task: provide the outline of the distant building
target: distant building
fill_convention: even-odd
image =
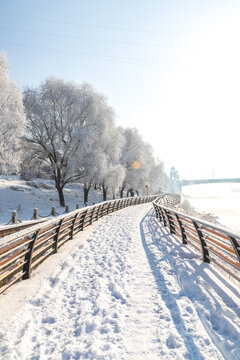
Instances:
[[[170,171],[170,193],[180,194],[181,192],[181,187],[179,178],[179,174],[177,170],[173,167],[172,167]]]

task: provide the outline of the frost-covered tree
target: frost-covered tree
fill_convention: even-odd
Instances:
[[[103,150],[101,146],[101,140],[104,136],[106,130],[107,124],[107,118],[112,116],[111,108],[107,104],[105,97],[89,88],[91,92],[94,105],[92,108],[93,110],[93,115],[91,119],[91,128],[87,140],[83,143],[81,148],[77,155],[77,160],[78,164],[82,167],[83,171],[82,179],[84,184],[84,203],[88,203],[88,195],[90,189],[97,181],[99,170],[100,165],[103,159]]]
[[[144,182],[144,179],[142,178],[149,174],[144,174],[144,158],[145,144],[137,130],[138,129],[127,128],[125,129],[121,129],[122,134],[125,140],[122,150],[121,155],[121,160],[120,158],[121,163],[124,167],[126,172],[124,180],[120,188],[120,196],[123,197],[123,191],[126,190],[128,195],[134,190],[140,190],[140,182]]]
[[[28,132],[26,136],[26,147],[36,159],[39,159],[47,165],[55,180],[55,185],[59,195],[60,205],[65,206],[63,188],[67,183],[76,181],[82,178],[84,171],[84,165],[77,161],[77,154],[81,153],[94,136],[94,125],[96,122],[96,105],[93,94],[93,90],[87,83],[79,86],[71,82],[66,82],[60,79],[53,78],[49,78],[36,89],[26,89],[24,93],[24,102],[28,123]]]
[[[90,85],[85,83],[80,86],[73,83],[54,78],[48,78],[38,89],[26,89],[24,93],[24,102],[28,123],[28,133],[26,137],[26,146],[34,159],[39,159],[48,166],[46,170],[50,171],[54,178],[56,187],[59,194],[60,204],[64,206],[64,201],[63,188],[67,183],[75,181],[84,181],[84,200],[86,203],[89,190],[92,185],[99,177],[99,169],[104,167],[101,165],[105,160],[106,146],[108,143],[108,150],[114,152],[110,147],[109,135],[114,127],[112,110],[108,105],[104,96],[96,92]]]
[[[155,164],[152,168],[150,174],[151,181],[150,184],[150,190],[152,194],[154,193],[169,192],[169,178],[166,173],[164,169],[164,165],[162,161],[157,160]]]
[[[119,163],[119,164],[111,166],[111,167],[109,170],[109,172],[107,180],[105,183],[105,188],[110,189],[112,193],[112,197],[115,198],[116,194],[116,191],[122,183],[124,179],[125,175],[125,170],[123,166]]]
[[[15,173],[19,170],[21,159],[20,141],[25,131],[26,122],[23,107],[22,97],[20,89],[9,79],[9,68],[6,54],[2,52],[0,55],[0,173]]]
[[[163,172],[164,174],[163,167],[163,163],[161,162],[154,162],[154,164],[151,168],[150,172],[149,177],[151,180],[149,186],[150,186],[149,190],[152,194],[156,192],[159,193],[163,188]]]
[[[155,160],[153,154],[153,152],[151,146],[147,143],[143,142],[141,155],[140,156],[140,161],[141,165],[138,171],[138,175],[136,188],[143,193],[143,191],[144,193],[147,185],[148,187],[148,192],[152,194],[151,187],[152,180],[151,176],[151,172],[153,168],[155,165]]]
[[[127,196],[129,196],[134,190],[143,193],[152,193],[159,190],[163,185],[163,178],[165,184],[165,178],[163,164],[155,160],[151,146],[143,140],[137,129],[128,128],[120,130],[125,140],[121,154],[121,163],[124,167],[126,172],[124,180],[120,188],[120,196],[123,197],[124,190],[127,191]]]
[[[123,180],[124,179],[125,171],[124,167],[120,164],[106,164],[106,170],[103,174],[101,181],[101,183],[103,194],[103,201],[107,200],[107,194],[110,189],[113,195],[114,193],[115,195],[115,190],[119,187]]]
[[[120,158],[124,139],[119,129],[115,127],[113,122],[109,118],[107,129],[105,135],[101,140],[100,144],[102,151],[102,156],[101,161],[98,166],[98,183],[101,185],[103,193],[103,201],[107,200],[107,194],[110,189],[113,192],[119,187],[122,182],[125,175],[125,170],[120,162]]]
[[[99,164],[101,163],[102,159],[102,154],[101,149],[97,146],[96,142],[95,145],[89,146],[82,152],[81,153],[81,160],[80,162],[83,166],[83,175],[82,177],[84,185],[84,203],[88,203],[88,198],[89,190],[90,190],[92,186],[96,184],[99,170]]]
[[[119,158],[122,136],[116,130],[114,123],[114,113],[112,109],[108,104],[105,97],[89,88],[93,100],[92,115],[90,123],[90,130],[87,139],[82,145],[77,155],[77,161],[83,169],[83,174],[82,179],[84,183],[84,202],[88,202],[88,194],[91,187],[97,183],[102,187],[102,179],[106,177],[106,174],[111,166],[119,163]]]

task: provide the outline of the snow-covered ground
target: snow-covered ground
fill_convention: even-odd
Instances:
[[[64,208],[59,206],[59,201],[58,194],[55,188],[54,181],[42,179],[34,179],[31,181],[26,181],[22,180],[17,176],[0,176],[0,224],[4,225],[11,219],[12,211],[17,209],[18,217],[21,221],[31,219],[33,215],[33,209],[38,207],[40,215],[45,216],[49,215],[53,206],[55,206],[58,213],[60,214],[64,213]],[[76,209],[76,204],[79,204],[80,208],[84,206],[83,186],[80,184],[70,184],[65,187],[64,192],[66,205],[72,210]],[[89,200],[88,204],[90,205],[94,202],[98,202],[102,201],[102,191],[90,189],[89,196]]]
[[[103,218],[70,241],[56,254],[46,260],[33,274],[33,278],[19,283],[0,298],[0,358],[4,360],[11,359],[63,359],[103,359],[145,360],[164,359],[240,359],[240,293],[237,286],[208,264],[202,263],[201,259],[189,248],[181,243],[156,221],[151,203],[124,209]]]

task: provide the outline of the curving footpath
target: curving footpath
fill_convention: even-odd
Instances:
[[[223,275],[217,274],[212,266],[203,262],[191,251],[157,222],[151,203],[124,209],[103,218],[63,247],[58,254],[48,259],[36,269],[31,280],[17,284],[5,295],[0,298],[0,359],[7,359],[62,359],[103,359],[145,360],[164,359],[240,359],[240,309],[239,304],[240,294],[233,283],[226,281]]]

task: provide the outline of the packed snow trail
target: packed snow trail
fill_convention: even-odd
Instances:
[[[57,360],[80,359],[104,360],[113,359],[125,360],[184,359],[240,359],[240,320],[239,293],[234,285],[229,282],[211,266],[203,263],[186,245],[182,245],[157,222],[151,204],[130,207],[107,216],[66,244],[59,253],[51,257],[34,272],[32,279],[19,283],[0,299],[0,315],[9,315],[9,308],[17,313],[8,320],[2,321],[0,331],[0,358],[5,360],[10,359],[45,359]],[[65,250],[70,246],[68,256]]]

